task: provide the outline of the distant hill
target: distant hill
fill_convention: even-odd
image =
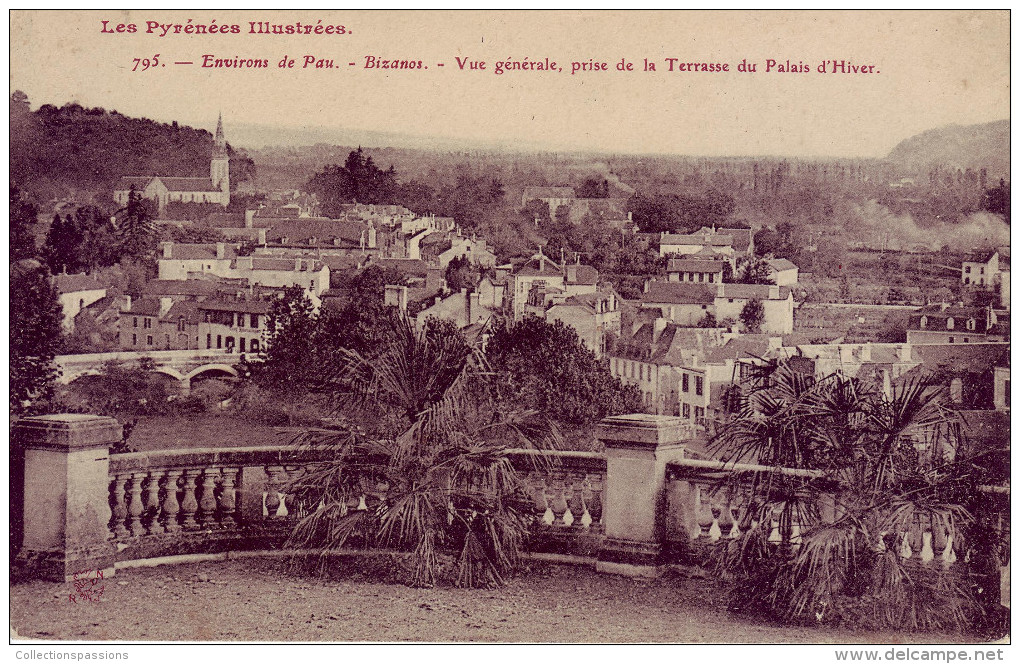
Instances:
[[[887,160],[894,163],[903,171],[920,175],[925,174],[936,164],[946,168],[978,171],[982,168],[988,168],[988,182],[994,182],[1001,178],[1009,179],[1010,141],[1010,120],[1001,120],[985,124],[961,126],[952,125],[927,131],[902,141],[889,153]]]
[[[166,124],[143,118],[134,118],[100,108],[86,108],[74,103],[58,108],[52,105],[44,105],[34,112],[29,111],[28,101],[16,93],[11,100],[10,180],[40,202],[53,199],[94,196],[100,199],[111,194],[113,186],[122,175],[208,176],[214,136],[208,131],[172,123]],[[231,157],[231,184],[235,185],[253,175],[253,161],[228,147]]]

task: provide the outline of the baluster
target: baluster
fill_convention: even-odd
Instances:
[[[159,534],[165,531],[160,523],[160,502],[159,498],[160,490],[160,481],[164,474],[163,470],[152,470],[149,474],[147,488],[147,497],[145,507],[145,520],[149,534]]]
[[[278,466],[270,466],[266,468],[267,476],[266,490],[263,494],[263,516],[273,518],[277,516],[281,503],[279,491],[280,486],[279,481],[279,474],[283,469]]]
[[[112,516],[112,528],[116,539],[127,538],[130,534],[125,525],[128,514],[127,504],[125,498],[125,484],[129,479],[131,475],[119,475],[114,478],[113,485],[111,510]]]
[[[178,501],[177,495],[179,488],[179,481],[183,471],[179,470],[167,470],[164,486],[165,493],[162,508],[162,525],[167,532],[175,532],[180,531],[181,527],[178,521],[178,515],[180,511],[180,505]]]
[[[184,529],[194,529],[198,528],[198,524],[195,519],[195,515],[199,507],[196,497],[196,485],[198,477],[202,471],[198,469],[187,469],[183,471],[184,477],[184,491],[183,498],[180,505],[183,520],[182,524]]]
[[[145,529],[141,520],[141,516],[144,511],[144,506],[141,498],[142,488],[142,481],[145,477],[147,473],[132,473],[128,482],[129,499],[128,510],[129,521],[128,526],[132,536],[140,536],[145,534]]]
[[[203,527],[208,528],[216,524],[217,501],[215,496],[216,484],[218,473],[218,469],[214,468],[207,468],[202,471],[201,492],[201,497],[199,503],[200,510],[198,516],[199,523]]]
[[[948,535],[946,546],[941,556],[942,560],[943,566],[947,567],[957,560],[956,548],[953,535]]]
[[[916,516],[913,524],[908,532],[909,542],[910,549],[914,555],[920,557],[923,545],[923,534],[919,517]]]
[[[695,491],[697,504],[696,505],[696,516],[700,531],[699,536],[710,537],[710,533],[714,520],[709,500],[705,497],[705,491],[703,487],[697,486]]]
[[[722,510],[720,506],[713,501],[710,506],[710,510],[712,519],[708,534],[709,540],[714,543],[720,539],[722,535],[720,520]]]
[[[222,479],[222,489],[219,501],[219,508],[221,523],[225,526],[231,526],[236,525],[237,521],[234,515],[236,509],[235,492],[235,487],[236,477],[239,471],[234,468],[221,468]]]
[[[602,524],[603,504],[603,497],[604,485],[602,476],[593,476],[589,475],[590,487],[590,495],[587,501],[587,508],[590,515],[592,524],[597,526]]]
[[[741,511],[747,508],[744,504],[744,498],[741,494],[732,495],[726,509],[730,512],[730,518],[732,525],[728,533],[729,539],[736,539],[740,537],[742,533],[740,527],[741,520],[744,516]]]
[[[718,521],[720,532],[720,538],[729,536],[734,525],[734,521],[731,509],[730,498],[725,496],[723,502],[719,505],[720,513]]]
[[[580,487],[582,514],[580,520],[581,526],[585,529],[589,529],[593,521],[593,518],[588,508],[591,498],[592,491],[590,479],[585,475]]]
[[[553,494],[550,506],[555,516],[554,523],[561,526],[564,522],[564,518],[568,509],[565,493],[566,489],[566,480],[563,475],[557,474],[554,479],[552,487]]]
[[[581,496],[582,491],[578,479],[575,475],[570,475],[564,479],[564,495],[566,506],[566,510],[563,517],[563,524],[568,527],[572,526],[583,513],[583,500]]]
[[[909,541],[909,532],[902,532],[901,534],[900,557],[906,560],[911,558],[913,554],[912,548]]]

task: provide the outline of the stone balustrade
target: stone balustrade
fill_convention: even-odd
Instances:
[[[15,566],[27,575],[62,580],[85,568],[110,573],[130,561],[181,555],[281,548],[300,517],[318,505],[306,505],[288,489],[305,474],[330,461],[328,450],[294,446],[174,450],[110,455],[109,448],[121,441],[121,426],[111,418],[83,415],[55,415],[21,419],[12,430],[12,550],[16,552]],[[598,571],[634,575],[656,575],[664,563],[701,563],[710,549],[740,536],[749,526],[747,489],[740,480],[768,470],[804,482],[824,481],[816,471],[772,468],[692,458],[686,452],[691,432],[680,418],[650,415],[608,417],[596,429],[606,453],[513,451],[510,458],[534,506],[533,532],[528,545],[533,554],[592,564]],[[909,530],[884,537],[876,546],[891,546],[901,557],[924,564],[960,562],[962,546],[920,518]],[[980,515],[993,531],[1008,538],[1009,487],[984,487],[988,512]],[[770,542],[797,547],[804,524],[778,522],[778,515],[770,523]],[[349,499],[348,510],[371,509],[384,497],[387,486],[365,480],[361,495]],[[836,519],[838,499],[817,505],[822,522]]]
[[[814,471],[770,467],[751,464],[733,464],[716,461],[686,459],[670,463],[667,468],[667,541],[671,543],[678,557],[689,562],[703,562],[710,548],[739,537],[749,527],[757,527],[759,523],[747,514],[750,498],[748,483],[751,475],[765,471],[809,481],[820,478],[820,474]],[[874,542],[877,553],[891,549],[904,560],[924,564],[939,563],[947,567],[958,561],[963,552],[962,542],[957,541],[927,515],[915,515],[911,528],[901,532],[880,534]],[[791,522],[788,528],[780,528],[780,514],[773,514],[769,524],[768,542],[777,545],[799,546],[807,528],[835,522],[840,515],[839,501],[835,495],[822,493],[822,498],[816,506],[817,519],[812,523]],[[981,487],[982,492],[997,496],[1008,495],[1007,487]],[[1008,533],[1008,517],[999,519],[999,533]],[[748,480],[741,483],[741,474]]]

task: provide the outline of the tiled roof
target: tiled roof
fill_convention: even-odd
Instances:
[[[302,271],[315,272],[321,270],[324,265],[320,260],[308,258],[295,259],[281,258],[268,258],[252,257],[252,270],[278,271]],[[301,270],[296,270],[299,259],[301,261]]]
[[[173,177],[157,176],[163,183],[169,191],[186,192],[220,192],[219,188],[215,187],[209,178],[199,177]]]
[[[171,249],[170,260],[217,260],[217,244],[187,244],[173,243]],[[224,243],[224,259],[231,259],[237,257],[237,248],[234,244]],[[157,253],[157,257],[162,257],[162,253]]]
[[[586,265],[577,265],[575,266],[568,266],[565,268],[566,276],[566,283],[576,285],[592,285],[597,284],[599,273],[594,267]],[[571,273],[574,272],[574,267],[576,267],[576,274],[571,278]]]
[[[158,316],[160,309],[160,303],[159,299],[151,298],[140,298],[132,301],[132,306],[128,312],[123,312],[135,315],[154,316]]]
[[[733,246],[733,237],[729,235],[711,234],[695,234],[691,235],[671,234],[667,233],[660,237],[660,245],[697,245],[720,246]]]
[[[100,290],[106,287],[91,276],[83,274],[58,274],[53,277],[54,288],[61,294],[93,290]]]
[[[146,283],[142,291],[145,295],[152,296],[187,295],[199,296],[204,295],[212,295],[223,289],[230,289],[240,284],[225,283],[209,280],[188,279],[186,280],[153,280]]]
[[[716,233],[732,236],[732,246],[739,251],[746,252],[750,246],[753,235],[752,229],[716,227]]]
[[[320,244],[332,244],[334,238],[338,238],[347,243],[359,244],[363,231],[368,230],[368,225],[358,222],[339,221],[326,218],[305,218],[285,221],[274,225],[267,233],[267,240],[274,242],[286,237],[288,244],[293,243],[305,242],[311,238],[316,238]]]
[[[971,253],[964,257],[963,262],[983,263],[987,264],[997,252],[996,250],[988,250],[984,251]]]
[[[199,310],[242,312],[260,314],[268,314],[273,303],[263,300],[231,300],[229,301],[208,301],[196,304]]]
[[[714,273],[723,271],[724,262],[716,260],[707,260],[676,258],[668,260],[667,268],[667,272],[697,272]]]
[[[959,371],[983,374],[989,372],[1002,361],[1004,357],[1008,357],[1010,343],[995,343],[993,344],[912,344],[912,358],[921,362],[927,370],[932,370],[941,367],[954,371]]]
[[[397,269],[409,275],[425,277],[428,273],[428,266],[426,262],[419,259],[378,259],[372,261],[371,265],[376,265],[380,267]]]
[[[178,320],[183,317],[187,322],[196,323],[200,321],[199,310],[199,305],[193,301],[180,301],[173,304],[172,306],[163,317],[163,320]]]
[[[785,258],[781,258],[768,261],[769,266],[776,271],[782,271],[792,269],[798,269],[798,266]]]
[[[720,297],[739,299],[752,299],[767,300],[771,299],[786,300],[790,295],[791,291],[789,287],[763,284],[724,284]],[[778,297],[774,298],[769,296],[773,289],[777,289]]]
[[[673,282],[650,282],[648,291],[642,294],[640,301],[655,304],[713,304],[716,296],[716,288],[704,284]]]

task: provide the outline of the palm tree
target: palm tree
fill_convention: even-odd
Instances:
[[[714,438],[714,451],[727,461],[748,462],[773,467],[771,471],[732,474],[725,489],[743,497],[745,506],[739,526],[741,534],[721,549],[720,566],[725,573],[739,578],[730,606],[785,620],[838,620],[845,617],[877,627],[916,629],[963,629],[971,623],[978,608],[967,582],[947,564],[966,549],[964,539],[972,519],[966,507],[982,477],[977,466],[968,461],[956,413],[947,408],[944,392],[924,378],[906,380],[887,393],[856,379],[837,374],[819,378],[798,372],[790,363],[771,364],[746,384],[739,411]],[[947,565],[913,566],[899,554],[909,546],[918,551],[926,530],[932,532],[932,545]]]
[[[454,326],[431,319],[419,329],[407,317],[394,317],[379,352],[369,358],[353,350],[340,351],[337,365],[327,369],[338,408],[330,427],[302,433],[301,442],[332,451],[333,460],[298,480],[292,490],[304,505],[315,506],[294,530],[290,545],[317,548],[323,555],[351,546],[380,547],[410,552],[413,565],[410,581],[415,586],[433,586],[439,575],[441,554],[453,555],[456,585],[468,587],[500,584],[515,566],[533,516],[533,507],[511,463],[511,448],[541,448],[556,436],[529,412],[507,411],[486,371],[481,350],[468,344]]]

